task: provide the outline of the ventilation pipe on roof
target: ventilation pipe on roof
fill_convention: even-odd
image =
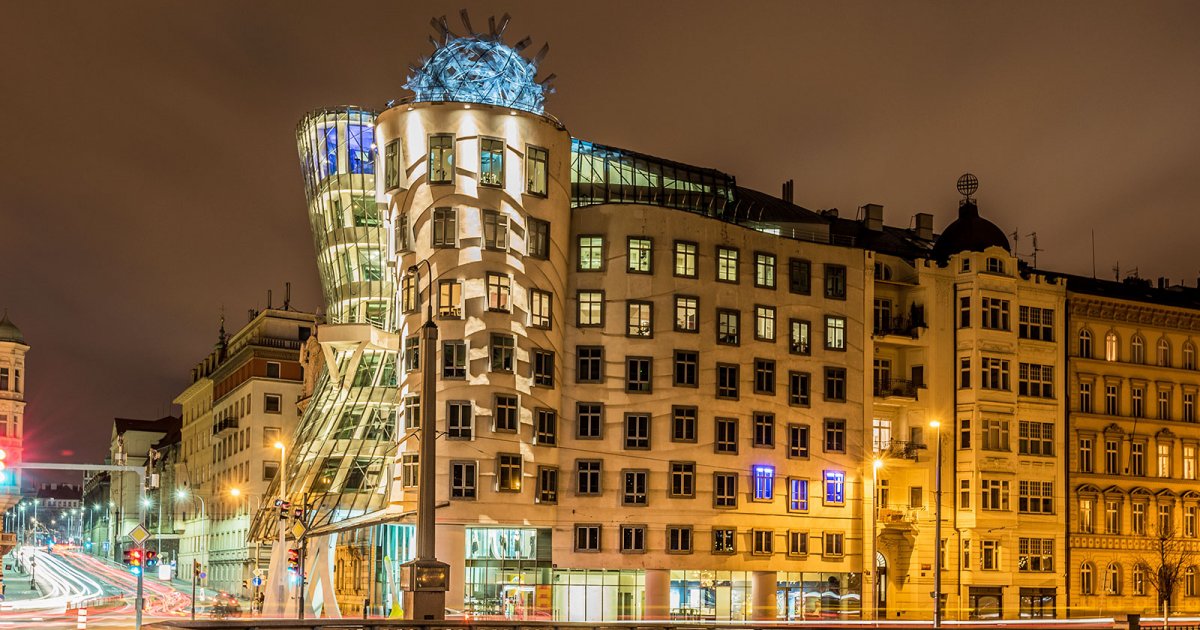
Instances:
[[[933,215],[928,213],[917,213],[915,216],[915,229],[917,238],[922,240],[929,241],[933,241]]]
[[[882,231],[883,225],[883,206],[878,204],[867,204],[862,207],[863,213],[863,222],[868,230],[875,231]]]
[[[782,200],[788,203],[794,203],[794,179],[789,179],[783,183],[781,196]]]

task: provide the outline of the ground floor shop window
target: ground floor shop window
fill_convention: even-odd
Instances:
[[[642,618],[645,587],[645,575],[643,570],[559,569],[553,572],[552,600],[555,619],[567,621],[620,620],[636,620]]]
[[[862,590],[861,573],[849,573],[779,572],[777,586],[777,615],[779,619],[794,620],[859,618],[862,614]]]
[[[1019,614],[1021,618],[1055,618],[1056,588],[1020,588],[1020,609]]]
[[[733,571],[677,571],[670,571],[670,615],[672,619],[713,621],[744,620],[750,617],[751,572]]]
[[[1002,601],[1002,587],[969,587],[968,596],[969,615],[971,619],[1000,619],[1003,610]]]

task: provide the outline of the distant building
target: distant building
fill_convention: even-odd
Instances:
[[[124,550],[132,546],[127,534],[137,525],[147,523],[153,508],[149,493],[139,486],[140,477],[136,472],[116,471],[110,473],[108,528],[109,547],[115,560],[122,560]],[[149,457],[153,445],[159,442],[170,433],[179,431],[181,420],[174,416],[166,416],[155,420],[145,420],[118,418],[114,420],[110,449],[109,461],[113,464],[146,468],[148,474],[151,467]]]
[[[86,516],[83,509],[83,487],[77,484],[43,483],[38,488],[34,497],[38,504],[39,520],[55,542],[67,544],[82,544],[83,520]]]
[[[25,395],[26,372],[25,363],[26,354],[30,348],[20,330],[9,318],[6,310],[0,318],[0,449],[3,453],[3,462],[7,466],[23,461],[23,432],[26,408]],[[9,511],[21,501],[22,473],[16,470],[0,470],[0,512]],[[0,554],[6,554],[16,543],[16,536],[10,528],[0,535]],[[18,509],[16,523],[20,524],[23,520]]]

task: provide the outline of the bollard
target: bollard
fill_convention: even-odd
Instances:
[[[77,619],[76,630],[85,630],[87,626],[87,608],[83,607],[77,608]]]

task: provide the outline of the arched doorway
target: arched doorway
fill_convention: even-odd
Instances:
[[[883,553],[876,551],[876,578],[875,582],[876,598],[876,619],[887,619],[887,561]]]

